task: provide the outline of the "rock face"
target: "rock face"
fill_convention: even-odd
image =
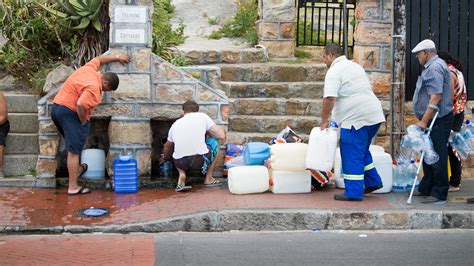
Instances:
[[[55,88],[60,88],[69,76],[73,73],[74,69],[71,67],[62,64],[56,68],[51,72],[47,75],[46,79],[45,84],[43,87],[43,93],[46,94],[50,91]]]

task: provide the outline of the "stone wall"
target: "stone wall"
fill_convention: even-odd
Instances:
[[[110,52],[113,55],[120,53],[129,53],[133,59],[128,65],[123,66],[117,62],[104,66],[104,70],[116,72],[120,79],[120,84],[117,90],[113,92],[104,92],[102,104],[96,107],[93,113],[93,118],[111,117],[108,132],[110,147],[107,157],[107,162],[108,173],[112,173],[112,163],[116,154],[122,154],[133,153],[138,161],[139,175],[148,177],[151,173],[152,140],[151,119],[174,120],[181,116],[181,104],[188,99],[193,99],[201,106],[200,110],[206,113],[220,125],[226,127],[228,118],[228,100],[223,91],[211,87],[189,74],[167,62],[151,52],[151,37],[145,45],[121,45],[113,42],[111,37]],[[51,112],[52,100],[61,86],[57,86],[41,99],[38,104],[40,152],[36,168],[38,178],[47,178],[54,177],[56,172],[59,137],[50,116]],[[129,1],[119,0],[114,0],[109,2],[112,11],[115,5],[123,5]],[[152,1],[140,0],[138,5],[150,6],[148,16],[151,16]],[[113,11],[111,17],[111,32],[120,25],[114,22]]]
[[[270,57],[285,58],[290,58],[294,57],[295,47],[295,24],[296,26],[295,17],[295,0],[258,0],[259,10],[259,15],[260,19],[257,23],[257,32],[259,40],[259,44],[267,48]]]
[[[391,46],[391,37],[392,25],[391,18],[392,0],[357,0],[355,15],[357,22],[354,38],[355,38],[353,60],[363,66],[367,73],[371,81],[373,90],[383,104],[387,122],[379,131],[377,143],[385,147],[386,152],[390,150],[390,128],[388,128],[390,115],[390,88],[392,63]]]

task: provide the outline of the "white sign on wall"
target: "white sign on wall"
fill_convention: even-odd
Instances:
[[[146,6],[117,6],[114,10],[114,22],[119,23],[147,23],[148,17],[148,11],[147,13],[148,7]]]
[[[145,29],[115,29],[115,40],[114,40],[116,44],[146,44],[146,38],[145,33],[146,33]]]

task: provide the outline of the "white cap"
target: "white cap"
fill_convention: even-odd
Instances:
[[[413,48],[412,53],[416,53],[423,50],[432,49],[436,49],[435,43],[432,40],[426,39],[419,43]]]

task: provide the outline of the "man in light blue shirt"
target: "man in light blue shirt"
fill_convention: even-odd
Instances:
[[[450,76],[448,68],[445,62],[438,57],[436,47],[433,41],[427,39],[422,41],[412,50],[419,62],[424,68],[416,83],[416,89],[413,98],[413,106],[415,114],[419,121],[416,123],[420,128],[425,129],[433,118],[436,112],[439,112],[430,134],[433,144],[434,150],[439,154],[439,161],[431,166],[423,162],[423,169],[424,175],[419,187],[417,196],[423,196],[422,203],[431,204],[445,204],[446,202],[449,186],[447,166],[447,161],[448,155],[447,144],[453,122],[452,103],[450,85]]]
[[[363,68],[355,62],[349,60],[343,55],[342,48],[336,44],[330,44],[325,47],[323,57],[324,61],[329,68],[325,78],[321,129],[328,128],[328,120],[331,114],[341,128],[340,149],[344,176],[345,192],[334,196],[334,200],[351,201],[359,201],[363,200],[363,195],[382,188],[382,181],[374,166],[372,157],[369,149],[371,141],[376,134],[381,124],[385,119],[382,107],[380,102],[373,92],[369,79]]]

